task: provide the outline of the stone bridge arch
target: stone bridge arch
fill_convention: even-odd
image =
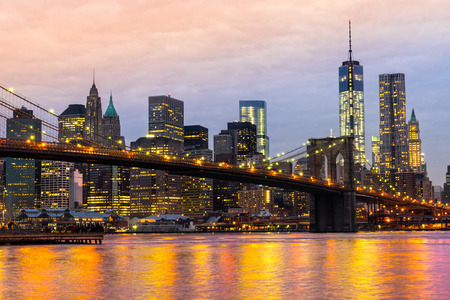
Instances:
[[[331,182],[338,182],[337,173],[337,159],[340,153],[344,160],[344,167],[343,178],[344,184],[347,188],[352,189],[354,188],[353,179],[353,166],[354,162],[353,158],[354,144],[353,145],[354,138],[350,137],[341,137],[337,138],[329,137],[328,138],[316,139],[309,139],[308,154],[309,159],[311,176],[316,179],[321,179],[322,157],[327,157],[327,178],[329,178]]]
[[[337,182],[337,159],[339,155],[342,155],[344,161],[343,174],[343,182],[345,187],[345,191],[339,195],[328,193],[318,193],[311,195],[310,208],[310,231],[317,232],[354,232],[358,230],[356,220],[356,194],[354,182],[354,162],[353,158],[354,148],[354,137],[341,137],[337,138],[330,137],[319,139],[310,139],[308,147],[308,156],[311,175],[314,178],[321,179],[322,157],[327,157],[327,176],[331,182]]]

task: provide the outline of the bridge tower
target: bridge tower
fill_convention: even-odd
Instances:
[[[315,232],[355,232],[358,230],[356,220],[356,193],[354,181],[354,161],[353,157],[354,151],[354,137],[346,137],[314,139],[309,140],[310,145],[309,158],[311,176],[316,179],[321,179],[321,169],[323,162],[322,158],[326,156],[327,170],[327,177],[330,182],[337,182],[337,159],[340,153],[344,160],[343,181],[346,190],[341,194],[324,193],[316,193],[311,195],[310,212],[310,231]]]

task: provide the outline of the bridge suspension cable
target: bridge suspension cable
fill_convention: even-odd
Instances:
[[[81,139],[71,132],[59,127],[59,116],[55,114],[52,110],[49,110],[14,91],[13,89],[7,88],[2,84],[0,84],[0,117],[6,120],[0,123],[0,135],[7,138],[7,130],[6,119],[14,123],[21,127],[27,127],[27,131],[31,129],[26,125],[19,122],[13,121],[14,115],[14,111],[21,110],[20,113],[23,117],[36,120],[36,122],[41,124],[41,128],[40,132],[44,142],[67,142],[61,139],[61,137],[91,146],[105,148],[104,143],[85,139]],[[109,139],[99,133],[95,133],[95,135],[99,141],[105,141]],[[122,148],[129,148],[129,146],[113,141],[118,144]],[[35,128],[31,130],[38,133],[39,129]],[[79,126],[79,125],[72,123],[70,124],[74,126]]]

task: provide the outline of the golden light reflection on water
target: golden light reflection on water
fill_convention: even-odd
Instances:
[[[58,256],[52,249],[45,247],[23,247],[18,249],[19,254],[17,264],[17,268],[18,272],[17,276],[17,280],[20,285],[21,294],[26,298],[37,298],[43,295],[52,295],[52,286],[56,279],[51,271],[53,267],[54,262],[58,260]]]
[[[281,299],[350,298],[354,299],[405,298],[445,298],[450,291],[446,279],[450,274],[450,236],[431,234],[427,235],[411,233],[312,234],[307,233],[291,234],[229,234],[109,236],[102,245],[60,245],[0,247],[0,298],[30,299],[34,298],[49,299],[88,299],[99,298],[122,299]]]
[[[283,244],[274,244],[270,243],[261,245],[257,243],[245,245],[241,250],[240,261],[238,272],[239,290],[239,298],[246,298],[253,297],[259,299],[273,299],[274,295],[279,295],[279,288],[283,279],[283,272],[280,271],[287,267],[280,254],[283,252]]]

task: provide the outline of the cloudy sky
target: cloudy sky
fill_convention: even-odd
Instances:
[[[352,19],[354,58],[364,66],[367,156],[371,157],[370,141],[372,135],[378,135],[379,117],[378,74],[402,72],[406,75],[407,109],[408,119],[413,107],[420,123],[422,146],[428,164],[429,174],[435,185],[441,185],[445,179],[446,166],[450,164],[450,2],[446,0],[296,0],[213,0],[83,1],[79,0],[51,1],[0,0],[0,33],[1,83],[60,114],[71,103],[85,104],[92,81],[92,69],[96,69],[96,84],[106,110],[111,89],[127,143],[145,135],[147,130],[147,96],[171,93],[173,97],[185,101],[185,125],[199,124],[209,128],[210,138],[226,127],[226,123],[239,118],[238,101],[244,99],[263,99],[268,103],[268,130],[272,155],[295,148],[311,137],[324,137],[338,132],[338,68],[347,57],[348,45],[348,19]]]

